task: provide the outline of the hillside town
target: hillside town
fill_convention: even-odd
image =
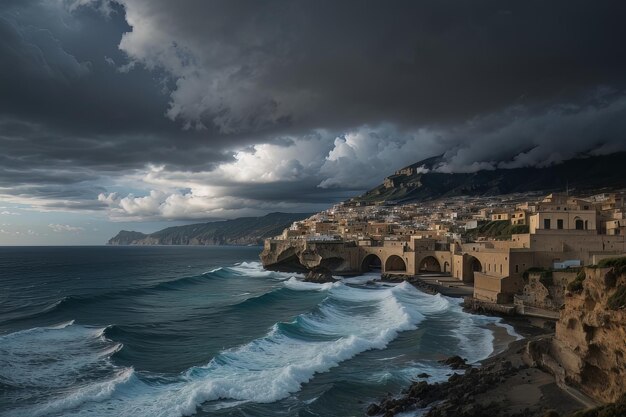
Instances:
[[[581,197],[566,192],[544,195],[527,193],[488,197],[454,197],[427,202],[400,205],[393,202],[369,204],[356,200],[346,202],[294,223],[279,236],[266,240],[261,258],[265,267],[273,268],[305,268],[309,270],[326,270],[336,275],[347,275],[378,271],[387,279],[417,279],[427,277],[449,287],[469,287],[472,302],[495,309],[514,310],[547,315],[556,314],[568,285],[575,280],[579,267],[596,264],[603,259],[626,255],[626,196],[623,192],[598,194]]]

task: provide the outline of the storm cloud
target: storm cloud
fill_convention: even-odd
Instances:
[[[626,57],[622,44],[626,36],[626,6],[620,1],[360,1],[241,1],[226,0],[173,2],[162,0],[7,0],[0,7],[0,199],[42,210],[102,211],[115,220],[227,218],[276,210],[293,211],[316,210],[373,186],[398,168],[441,153],[445,161],[436,169],[443,172],[470,172],[475,170],[553,164],[583,154],[609,153],[626,149]]]

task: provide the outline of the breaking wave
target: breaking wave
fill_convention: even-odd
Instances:
[[[329,287],[327,296],[313,311],[297,316],[292,322],[276,323],[265,336],[239,347],[223,351],[205,366],[193,367],[177,377],[166,377],[148,373],[138,373],[129,368],[115,367],[109,357],[122,347],[106,339],[104,329],[90,328],[73,324],[57,328],[33,329],[4,336],[2,340],[3,365],[2,380],[28,387],[38,386],[50,388],[60,384],[68,384],[82,374],[91,370],[102,377],[74,388],[71,393],[32,409],[11,411],[12,416],[43,415],[156,416],[188,415],[194,413],[199,405],[208,401],[227,400],[252,401],[262,403],[277,401],[297,391],[317,373],[325,372],[360,353],[372,349],[382,349],[401,332],[417,328],[425,313],[443,311],[451,306],[447,299],[423,294],[406,283],[392,288],[378,289],[355,288],[340,284]],[[53,363],[40,369],[36,378],[21,381],[22,375],[30,375],[21,368],[47,362]],[[26,345],[35,350],[26,355],[28,364],[15,359]],[[41,343],[42,337],[51,343]]]
[[[231,279],[235,276],[261,278],[274,283],[259,294],[245,293],[248,298],[232,300],[220,313],[226,315],[235,310],[247,317],[257,315],[258,307],[271,305],[278,309],[290,299],[318,294],[311,310],[274,324],[265,335],[232,348],[222,350],[203,366],[193,366],[180,373],[161,374],[118,365],[111,358],[124,347],[115,339],[132,340],[132,326],[91,327],[68,321],[55,326],[33,328],[0,336],[0,391],[8,401],[0,413],[1,417],[62,416],[86,416],[167,417],[192,415],[209,402],[215,409],[249,402],[270,403],[286,398],[301,390],[303,384],[366,351],[384,349],[403,332],[420,328],[432,317],[451,321],[450,336],[458,340],[470,362],[481,360],[493,352],[493,333],[485,325],[499,323],[500,319],[470,315],[463,312],[457,299],[422,293],[408,283],[386,286],[370,283],[371,276],[354,277],[340,282],[320,284],[302,282],[291,274],[263,270],[258,262],[244,263],[233,266],[217,268],[199,276],[185,277],[130,291],[173,291],[210,279]],[[90,303],[97,297],[113,297],[116,292],[94,297],[66,297],[51,305],[43,314],[60,309],[70,310],[78,303]],[[379,382],[394,376],[406,382],[416,370],[428,369],[427,362],[400,370],[396,376],[386,371],[369,376]],[[430,369],[427,373],[444,376],[446,369]]]

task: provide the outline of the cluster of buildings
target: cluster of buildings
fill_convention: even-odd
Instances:
[[[359,205],[352,202],[342,204],[295,223],[278,237],[266,241],[262,259],[267,266],[284,262],[299,263],[307,267],[324,267],[339,275],[378,270],[385,274],[417,275],[427,273],[440,273],[474,285],[474,299],[486,302],[502,304],[512,303],[515,295],[524,294],[525,272],[533,268],[559,270],[596,263],[602,258],[626,255],[626,195],[619,193],[598,194],[584,198],[555,193],[545,196],[528,194],[491,197],[461,197],[416,204]]]

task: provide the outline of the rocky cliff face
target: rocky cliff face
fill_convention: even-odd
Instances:
[[[613,402],[626,392],[626,312],[623,299],[626,289],[626,274],[622,273],[614,268],[585,268],[586,277],[582,283],[582,291],[571,292],[565,301],[565,305],[556,326],[556,333],[549,349],[549,355],[557,362],[545,361],[564,382],[577,388],[584,393],[601,402]]]

